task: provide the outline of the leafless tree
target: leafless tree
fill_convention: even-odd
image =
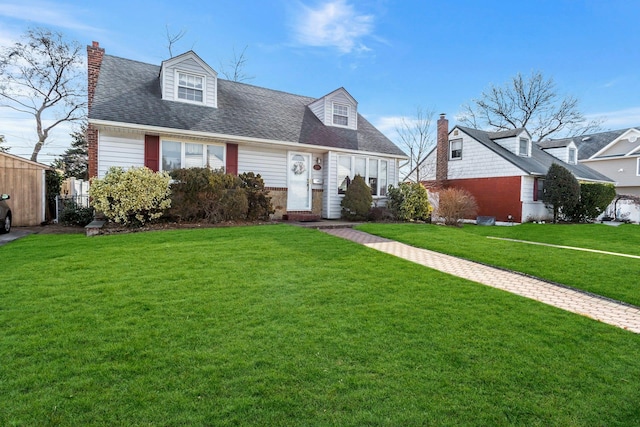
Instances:
[[[183,29],[175,33],[171,33],[169,29],[168,23],[165,27],[166,29],[166,34],[167,46],[169,53],[170,58],[173,58],[173,49],[174,45],[186,35],[187,31]]]
[[[31,115],[35,118],[38,140],[34,147],[31,157],[31,161],[37,161],[39,152],[46,143],[51,130],[62,123],[79,120],[86,116],[86,91],[83,82],[84,71],[80,45],[76,42],[69,42],[64,39],[62,34],[43,28],[34,28],[27,31],[22,40],[9,47],[4,48],[0,55],[0,106]]]
[[[524,77],[519,73],[508,82],[502,86],[491,85],[480,97],[462,106],[462,110],[456,118],[459,123],[477,129],[489,128],[488,130],[498,131],[526,127],[535,139],[541,140],[560,133],[575,135],[597,132],[603,120],[598,119],[590,121],[580,112],[578,99],[570,95],[560,96],[553,78],[546,78],[541,72],[535,71],[529,77]]]
[[[220,73],[227,79],[237,82],[241,82],[253,80],[255,76],[248,75],[245,71],[245,67],[247,62],[246,52],[249,46],[245,46],[239,54],[239,56],[234,46],[233,52],[233,56],[227,63],[227,65],[220,63]]]
[[[11,147],[4,146],[5,142],[6,142],[5,137],[4,135],[0,135],[0,152],[4,153],[8,153],[10,148]]]
[[[421,167],[419,167],[435,144],[435,137],[434,130],[432,126],[435,113],[432,109],[426,109],[418,106],[414,117],[407,118],[403,117],[395,127],[395,131],[398,137],[398,141],[402,147],[409,151],[409,172],[413,178],[415,173],[415,182],[420,182],[421,178]]]

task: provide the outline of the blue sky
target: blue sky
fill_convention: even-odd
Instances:
[[[187,32],[174,48],[174,55],[192,49],[216,70],[247,45],[245,73],[256,77],[247,83],[302,95],[320,97],[339,87],[345,87],[359,103],[359,112],[395,141],[394,127],[400,118],[413,116],[418,106],[446,113],[452,126],[461,105],[480,95],[491,83],[502,84],[519,72],[527,74],[535,69],[554,79],[560,92],[577,96],[582,110],[589,118],[605,118],[603,129],[616,129],[640,125],[640,32],[637,27],[640,5],[639,0],[437,1],[274,0],[270,1],[216,0],[206,2],[184,1],[110,1],[106,2],[5,0],[0,5],[0,47],[12,44],[30,26],[44,26],[60,31],[83,46],[97,40],[108,54],[156,64],[169,57],[165,32]],[[0,111],[0,134],[5,134],[12,153],[29,156],[35,135],[32,118],[16,116],[4,107]],[[70,144],[69,128],[65,127],[54,133],[49,147],[44,148],[39,160],[47,164]]]

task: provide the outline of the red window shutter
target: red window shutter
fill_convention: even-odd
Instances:
[[[238,144],[232,144],[226,143],[226,173],[236,175],[238,174]]]
[[[539,179],[537,178],[534,179],[533,192],[533,201],[538,201],[538,189]]]
[[[145,141],[144,162],[145,166],[155,172],[159,170],[160,147],[159,146],[159,136],[149,135],[145,135]]]

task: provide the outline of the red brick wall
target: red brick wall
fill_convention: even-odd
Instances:
[[[440,187],[446,186],[446,184],[448,177],[449,146],[448,137],[449,130],[448,129],[448,121],[442,113],[437,121],[437,137],[436,160],[436,185]]]
[[[495,216],[497,221],[508,221],[508,215],[512,215],[514,222],[521,222],[522,218],[521,187],[521,176],[510,176],[512,177],[488,178],[482,178],[449,180],[447,186],[466,189],[474,196],[478,205],[478,216]]]
[[[93,99],[102,61],[104,54],[104,49],[99,47],[99,43],[94,41],[91,46],[87,46],[88,87],[88,109],[90,114],[93,102]],[[98,131],[90,124],[87,131],[88,153],[88,170],[89,178],[96,177],[98,173],[97,165],[98,157]]]

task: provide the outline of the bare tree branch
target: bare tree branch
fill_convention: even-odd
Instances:
[[[169,25],[167,23],[165,27],[166,29],[166,34],[167,46],[169,53],[170,58],[173,58],[173,49],[174,45],[186,35],[187,31],[183,29],[176,33],[171,33],[169,29]]]
[[[245,71],[245,67],[247,63],[246,52],[249,46],[245,46],[238,56],[234,46],[233,51],[233,57],[228,62],[228,66],[226,66],[222,63],[220,63],[220,72],[226,79],[238,82],[253,80],[255,76],[248,75]]]
[[[395,127],[395,130],[401,146],[409,151],[409,171],[413,172],[415,166],[416,182],[420,182],[421,172],[420,166],[428,154],[435,144],[435,138],[434,131],[432,124],[435,113],[433,109],[426,110],[418,106],[414,117],[409,118],[403,117]]]
[[[472,100],[470,104],[463,105],[462,110],[457,117],[459,123],[473,128],[499,131],[526,127],[534,139],[541,140],[556,134],[583,130],[591,132],[599,131],[602,120],[595,120],[588,122],[579,109],[579,102],[575,97],[568,95],[560,96],[553,78],[545,78],[541,72],[533,72],[528,76],[524,77],[519,73],[508,82],[502,86],[491,85],[479,98]]]
[[[36,122],[36,131],[38,138],[31,156],[31,161],[37,161],[38,154],[47,141],[51,130],[62,123],[81,119],[86,116],[86,94],[84,88],[84,70],[80,45],[76,42],[66,42],[61,34],[44,28],[34,28],[28,30],[20,41],[0,52],[0,106],[9,108],[19,112],[32,115]],[[52,124],[46,126],[42,123],[52,120]]]

